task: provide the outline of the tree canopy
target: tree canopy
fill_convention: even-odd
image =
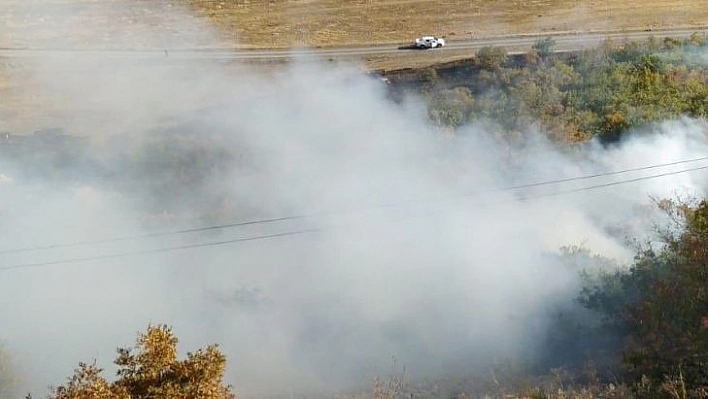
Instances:
[[[424,84],[415,89],[428,100],[430,116],[433,122],[440,125],[455,128],[473,121],[490,120],[501,126],[502,130],[511,133],[527,131],[529,124],[536,124],[553,139],[571,143],[596,137],[605,142],[617,141],[628,130],[653,122],[685,116],[701,118],[708,115],[708,72],[701,57],[708,43],[704,35],[696,34],[684,40],[667,38],[662,41],[655,38],[642,42],[616,43],[608,40],[599,47],[577,52],[553,53],[555,43],[551,38],[539,40],[527,54],[508,56],[503,48],[486,47],[478,50],[473,63],[454,63],[447,67],[427,68],[420,78],[429,83],[428,75],[435,74],[434,84]],[[469,94],[461,101],[460,94],[464,92]]]
[[[663,233],[663,244],[659,249],[645,248],[637,254],[635,261],[630,269],[612,272],[585,288],[580,298],[581,303],[603,315],[605,328],[624,336],[622,354],[625,380],[636,387],[640,397],[676,397],[670,392],[679,386],[686,392],[682,397],[708,397],[708,201],[704,200],[694,207],[669,201],[663,202],[663,206],[675,219],[681,228],[677,231],[668,230]]]
[[[118,367],[117,380],[110,382],[101,376],[102,370],[95,364],[80,363],[74,373],[64,385],[52,389],[50,399],[81,399],[88,398],[111,399],[162,398],[199,399],[223,399],[234,398],[230,386],[223,385],[222,380],[227,359],[214,345],[188,353],[185,360],[177,360],[177,338],[167,326],[148,326],[147,333],[139,334],[134,348],[119,348],[115,363]]]

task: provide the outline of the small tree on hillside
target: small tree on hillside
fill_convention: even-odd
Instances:
[[[477,53],[475,59],[477,65],[482,68],[488,70],[496,70],[502,67],[506,61],[507,57],[506,49],[499,47],[487,46],[480,49]]]
[[[556,41],[550,37],[545,38],[537,41],[532,47],[532,48],[541,58],[545,58],[552,54],[555,49]]]
[[[101,376],[102,370],[95,364],[80,363],[74,374],[65,385],[53,389],[50,398],[57,399],[80,399],[89,398],[112,399],[160,398],[201,399],[229,399],[234,397],[229,386],[224,386],[222,380],[227,358],[213,345],[188,354],[186,359],[178,361],[176,346],[178,340],[167,326],[150,326],[145,334],[139,334],[136,344],[133,348],[119,348],[115,363],[119,368],[117,373],[118,379],[111,383]]]

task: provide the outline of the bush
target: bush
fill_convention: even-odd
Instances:
[[[428,68],[422,69],[420,72],[420,78],[424,81],[430,83],[436,83],[439,81],[439,77],[437,72],[435,68],[429,67]]]
[[[177,360],[177,339],[167,326],[150,326],[145,334],[139,334],[134,348],[120,348],[115,363],[118,367],[117,380],[110,383],[100,375],[102,371],[96,364],[80,363],[74,374],[65,385],[53,388],[50,398],[57,399],[75,399],[94,398],[111,399],[164,398],[195,398],[213,399],[234,398],[230,387],[221,384],[226,362],[225,356],[218,351],[215,345],[188,354],[185,360]]]
[[[465,87],[458,87],[451,90],[443,90],[437,93],[431,102],[429,109],[429,115],[432,120],[439,125],[451,127],[458,127],[466,123],[469,118],[474,100],[471,91]]]
[[[548,37],[537,41],[532,47],[532,48],[540,57],[544,58],[548,56],[553,53],[556,43],[551,37]]]
[[[476,54],[475,60],[477,65],[482,68],[488,70],[496,70],[502,67],[506,61],[507,57],[507,54],[505,49],[498,47],[487,46],[480,49]]]

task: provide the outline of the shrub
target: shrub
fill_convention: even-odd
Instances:
[[[480,49],[477,53],[475,59],[478,66],[484,69],[489,70],[497,70],[503,66],[507,58],[507,54],[505,49],[498,47],[487,46]]]
[[[109,384],[101,375],[102,370],[95,364],[80,363],[73,376],[69,378],[67,384],[53,389],[50,398],[57,399],[75,399],[92,398],[113,399],[160,398],[192,398],[217,399],[234,398],[230,387],[221,384],[226,362],[225,356],[213,345],[188,354],[185,360],[177,360],[177,339],[167,326],[150,326],[145,334],[139,334],[134,348],[119,348],[115,363],[118,367],[117,380]]]
[[[548,37],[537,41],[532,47],[539,56],[543,58],[547,57],[553,53],[556,43],[551,37]]]

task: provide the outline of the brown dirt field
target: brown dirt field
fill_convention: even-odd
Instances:
[[[695,27],[708,25],[708,0],[480,0],[318,0],[222,1],[190,0],[190,5],[211,20],[243,47],[287,47],[292,45],[333,46],[367,43],[379,43],[406,42],[419,35],[428,33],[456,39],[534,32],[567,32],[678,27]]]
[[[708,0],[378,0],[234,0],[226,1],[204,0],[1,0],[0,5],[0,47],[45,49],[60,48],[83,49],[244,48],[280,48],[292,46],[343,46],[357,44],[408,43],[416,36],[426,33],[444,36],[451,40],[526,33],[548,33],[675,28],[694,28],[701,30],[708,28]],[[34,76],[21,60],[4,60],[0,58],[0,131],[26,132],[55,125],[51,116],[56,105],[34,82]],[[404,52],[400,55],[367,57],[363,61],[368,67],[379,69],[418,67],[471,56],[468,52],[446,50],[442,52]]]
[[[680,27],[708,27],[708,0],[378,0],[31,0],[3,0],[0,6],[0,47],[45,47],[138,48],[168,44],[172,47],[201,47],[280,48],[296,45],[319,46],[339,46],[366,43],[390,43],[407,42],[416,36],[427,33],[458,39],[524,33],[565,32]],[[217,27],[219,39],[201,33],[207,24]],[[194,11],[190,17],[179,11],[183,6]],[[144,39],[152,36],[150,44]]]

